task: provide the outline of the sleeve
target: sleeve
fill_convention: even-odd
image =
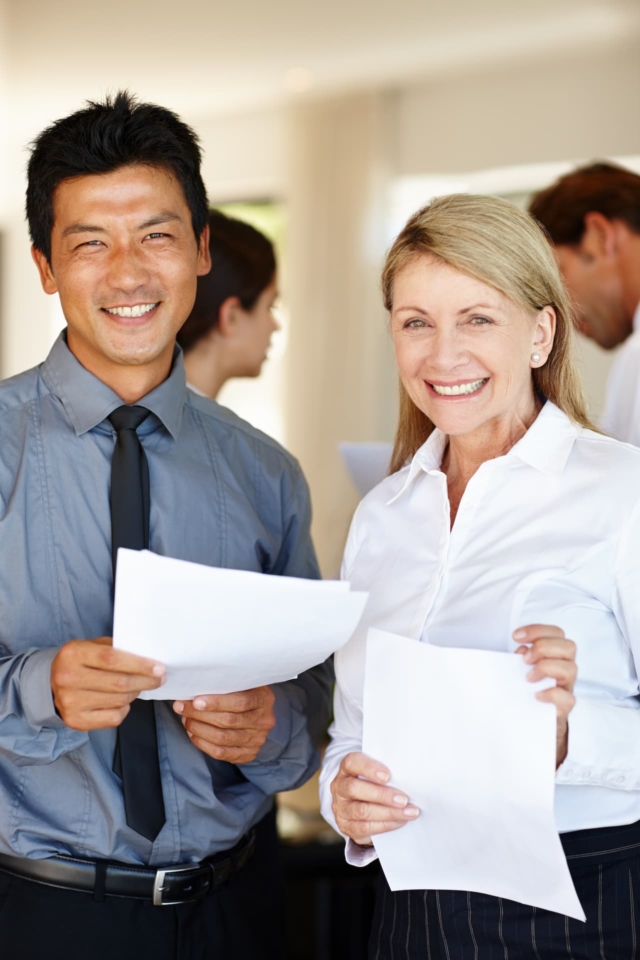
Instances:
[[[631,339],[623,346],[611,369],[608,380],[605,409],[600,421],[600,426],[603,431],[621,441],[640,446],[640,334],[633,334]]]
[[[324,756],[320,778],[320,789],[321,811],[324,818],[336,832],[340,833],[332,811],[331,785],[337,774],[343,758],[351,752],[360,752],[362,748],[363,715],[360,707],[350,699],[344,687],[344,673],[342,652],[340,650],[335,657],[336,682],[334,696],[334,719],[329,730],[330,741]],[[357,844],[346,837],[345,855],[347,862],[355,866],[364,866],[378,858],[374,847],[365,847]],[[358,549],[357,540],[357,512],[351,526],[345,552],[340,579],[349,579],[352,564]]]
[[[562,784],[602,786],[619,791],[640,791],[640,711],[637,699],[613,703],[580,697],[569,717],[569,738],[568,755],[557,771],[556,782]],[[631,651],[637,679],[640,656],[640,557],[637,546],[640,539],[640,503],[638,503],[626,527],[618,549],[614,572],[611,607],[619,627]]]
[[[330,658],[292,680],[272,686],[275,696],[274,710],[276,723],[255,760],[240,767],[245,777],[268,794],[296,788],[308,780],[318,768],[320,760],[319,747],[329,723],[331,711],[331,688],[333,681],[333,664]],[[281,548],[271,573],[287,576],[320,579],[320,573],[310,533],[311,507],[308,487],[298,466],[283,477],[281,492],[282,513],[284,520],[284,534]]]
[[[30,649],[16,656],[0,658],[0,752],[20,766],[51,763],[61,756],[82,747],[89,739],[88,733],[74,730],[66,726],[56,712],[50,682],[51,664],[58,651],[57,647],[44,649]]]

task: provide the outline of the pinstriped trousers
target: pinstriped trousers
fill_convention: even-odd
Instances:
[[[639,936],[640,912],[640,828],[639,824],[575,832],[561,837],[574,883],[587,918],[586,924],[555,913],[481,894],[455,891],[403,891],[392,893],[381,872],[369,948],[369,960],[640,960]]]

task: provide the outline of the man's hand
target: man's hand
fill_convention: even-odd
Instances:
[[[563,630],[557,626],[539,625],[530,625],[516,630],[513,635],[514,639],[522,642],[515,652],[522,655],[527,663],[533,665],[526,678],[531,682],[536,682],[544,678],[554,678],[556,685],[536,694],[537,699],[554,704],[556,708],[557,720],[556,769],[566,758],[568,750],[568,717],[576,702],[573,690],[577,676],[576,655],[576,645],[572,640],[566,639]]]
[[[254,760],[276,722],[273,709],[275,697],[269,685],[234,694],[200,696],[191,701],[174,701],[174,711],[181,715],[187,733],[194,745],[213,758],[236,764],[244,764]]]
[[[112,648],[112,638],[104,637],[91,640],[73,640],[63,645],[52,662],[51,673],[51,685],[56,710],[67,726],[77,730],[86,731],[120,726],[129,711],[130,704],[141,691],[160,687],[166,681],[166,670],[163,664]]]

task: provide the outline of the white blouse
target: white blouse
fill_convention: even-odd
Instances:
[[[448,438],[436,430],[405,468],[381,482],[361,503],[352,522],[341,575],[357,589],[371,592],[362,622],[351,640],[336,656],[335,718],[321,776],[322,812],[335,828],[329,787],[345,754],[361,750],[363,682],[367,631],[371,626],[433,644],[501,651],[517,649],[511,633],[520,626],[537,623],[557,625],[577,644],[577,702],[569,718],[569,751],[556,777],[556,820],[559,832],[634,822],[640,818],[640,707],[637,665],[640,661],[640,449],[575,426],[554,404],[547,402],[530,430],[506,455],[484,463],[468,483],[452,530],[446,478],[440,467]],[[347,860],[363,864],[376,856],[373,849],[347,844]]]

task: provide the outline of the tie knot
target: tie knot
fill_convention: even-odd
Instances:
[[[149,416],[149,411],[143,407],[137,406],[122,405],[111,413],[108,418],[119,435],[122,430],[137,430],[138,426]]]

